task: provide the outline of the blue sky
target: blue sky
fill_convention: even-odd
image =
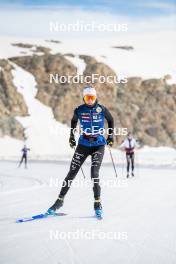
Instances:
[[[83,2],[83,0],[15,0],[0,0],[0,36],[42,37],[55,37],[49,30],[49,25],[50,21],[56,21],[67,24],[74,23],[78,20],[84,22],[88,22],[96,20],[99,23],[127,23],[129,28],[128,32],[137,32],[142,33],[154,31],[161,31],[176,30],[176,0],[128,0],[87,0]],[[88,34],[79,34],[73,33],[73,37],[77,36],[82,37],[88,36]],[[71,37],[71,33],[61,34],[59,36],[63,35],[67,37]],[[106,34],[102,33],[103,37],[106,37]],[[98,35],[96,32],[96,38]]]
[[[79,0],[0,0],[0,7],[10,7],[14,9],[18,9],[22,8],[29,9],[34,8],[32,9],[43,8],[55,8],[59,7],[70,8],[80,8],[84,10],[92,10],[104,11],[112,13],[116,13],[121,15],[136,16],[156,16],[167,15],[175,13],[176,5],[176,0],[118,0],[85,0],[87,1]]]

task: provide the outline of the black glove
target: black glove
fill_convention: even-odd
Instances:
[[[106,140],[107,144],[108,145],[112,147],[113,143],[114,143],[113,136],[111,135],[109,135]]]
[[[69,142],[71,148],[75,147],[76,145],[76,143],[74,135],[70,135]]]

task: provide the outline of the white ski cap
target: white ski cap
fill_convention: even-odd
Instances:
[[[91,95],[96,96],[96,92],[95,88],[91,87],[85,87],[83,91],[83,97],[87,95]]]

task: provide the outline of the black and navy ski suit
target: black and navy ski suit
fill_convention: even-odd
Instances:
[[[105,118],[108,124],[109,135],[113,137],[114,122],[112,116],[106,107],[102,106],[96,102],[91,108],[85,104],[81,105],[74,110],[73,117],[71,121],[71,135],[73,135],[73,131],[76,127],[79,119],[81,130],[81,134],[79,138],[78,144],[71,162],[70,169],[64,181],[64,183],[60,193],[59,197],[64,197],[69,189],[70,184],[77,174],[80,168],[86,159],[90,154],[91,158],[91,178],[93,181],[93,190],[95,199],[99,199],[100,197],[99,172],[102,162],[104,154],[104,149],[106,144],[106,140],[102,132],[104,128]]]

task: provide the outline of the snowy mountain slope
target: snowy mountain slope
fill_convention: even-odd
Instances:
[[[31,148],[34,155],[56,155],[62,151],[63,156],[69,153],[70,149],[68,145],[69,131],[68,127],[59,123],[55,120],[51,109],[39,102],[40,101],[34,98],[37,92],[35,80],[31,74],[16,66],[15,65],[15,69],[12,73],[14,78],[14,83],[17,88],[19,92],[21,92],[27,104],[30,117],[23,118],[19,117],[17,118],[22,124],[26,129],[25,135],[26,135],[28,144]]]
[[[97,48],[95,48],[95,44],[90,40],[74,40],[70,46],[70,41],[65,40],[60,44],[51,43],[43,40],[20,39],[6,38],[0,38],[1,51],[0,56],[4,58],[20,55],[20,51],[25,52],[27,56],[33,53],[29,50],[16,47],[10,44],[19,42],[45,46],[51,48],[53,53],[62,52],[62,53],[84,54],[93,55],[99,60],[108,64],[118,72],[123,72],[124,68],[128,76],[133,75],[137,75],[145,77],[152,77],[153,73],[155,77],[160,77],[171,72],[171,68],[174,68],[175,61],[170,40],[174,36],[169,33],[162,33],[147,35],[143,38],[138,36],[134,38],[128,36],[122,40],[121,38],[115,39],[108,39],[102,43],[100,40],[96,42]],[[13,71],[14,83],[18,90],[23,96],[29,110],[30,116],[25,118],[17,117],[17,120],[26,128],[25,133],[27,138],[27,142],[31,149],[30,157],[34,159],[57,159],[70,158],[73,152],[69,147],[68,142],[69,132],[68,127],[55,121],[51,109],[35,99],[36,91],[36,83],[34,77],[29,73],[14,65],[15,70]],[[176,152],[168,148],[160,148],[156,151],[160,152],[159,160],[154,149],[138,150],[139,156],[138,163],[143,164],[175,164],[176,160]],[[17,158],[20,154],[20,150],[23,146],[23,142],[6,137],[0,139],[0,148],[4,150],[0,154],[0,158]],[[66,56],[78,69],[79,74],[83,72],[85,65],[77,56],[75,57]],[[115,49],[111,47],[118,44],[124,45],[129,44],[134,46],[134,50],[130,51]],[[115,151],[115,158],[118,164],[121,156],[121,163],[125,163],[125,156],[120,152]],[[161,67],[150,67],[146,64],[141,64],[141,60],[144,62],[149,59],[151,63],[158,63]],[[145,45],[147,37],[153,40],[156,36],[158,39],[159,43],[152,41]],[[105,161],[111,162],[108,151],[105,157]],[[164,64],[159,63],[162,55],[165,62]],[[150,69],[158,70],[151,74]],[[164,52],[164,44],[168,52]],[[118,64],[118,69],[115,68]],[[166,154],[168,158],[165,158]]]
[[[141,34],[126,34],[114,36],[114,38],[100,39],[59,39],[62,43],[54,43],[38,39],[33,39],[0,37],[0,58],[8,58],[14,56],[24,56],[26,51],[26,55],[31,55],[33,52],[29,49],[20,48],[10,45],[13,43],[24,43],[36,45],[39,45],[50,48],[52,53],[54,54],[59,52],[63,54],[71,53],[74,55],[84,54],[94,56],[99,61],[106,63],[118,74],[120,73],[128,77],[135,76],[139,76],[145,79],[148,78],[160,78],[167,74],[171,74],[174,82],[176,82],[175,77],[175,59],[174,47],[176,43],[175,32],[171,32],[157,32]],[[131,51],[129,51],[120,49],[112,48],[114,46],[127,46],[129,45],[135,48]]]
[[[77,176],[77,179],[83,187],[73,186],[65,200],[65,206],[60,210],[68,215],[60,217],[19,224],[15,224],[15,219],[44,212],[51,204],[56,199],[60,185],[56,186],[50,184],[59,178],[61,183],[67,172],[69,165],[65,163],[61,164],[47,163],[31,163],[29,170],[19,169],[14,168],[14,163],[0,161],[0,180],[1,184],[0,201],[1,210],[0,223],[0,230],[1,236],[0,245],[1,249],[0,254],[0,261],[4,264],[15,263],[13,264],[31,263],[56,264],[60,263],[67,264],[86,264],[90,263],[95,264],[99,262],[103,264],[107,263],[112,264],[116,263],[125,264],[149,264],[166,264],[164,263],[174,264],[176,260],[175,243],[175,223],[176,219],[175,212],[175,190],[176,186],[175,171],[171,169],[164,169],[140,168],[136,169],[136,178],[127,180],[125,178],[125,174],[121,173],[117,182],[112,167],[104,165],[101,171],[101,180],[114,182],[116,185],[107,186],[102,186],[102,198],[104,214],[104,218],[102,222],[98,222],[93,217],[93,197],[91,184],[87,188],[80,172]],[[84,165],[84,170],[88,181],[90,171],[88,166]],[[116,234],[116,239],[113,239],[112,234]],[[35,181],[37,180],[41,183],[40,185]],[[91,239],[94,235],[95,239]],[[109,232],[112,232],[109,237]],[[14,183],[17,181],[18,185]]]

